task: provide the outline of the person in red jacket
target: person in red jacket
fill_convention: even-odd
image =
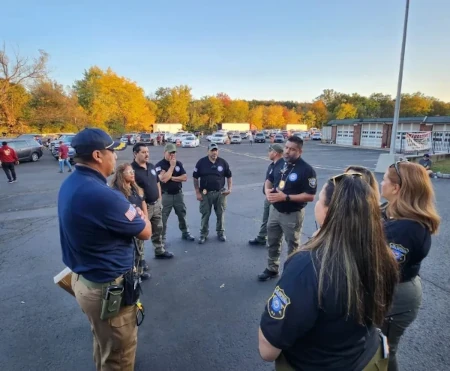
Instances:
[[[59,173],[63,173],[64,171],[64,166],[66,163],[69,169],[68,172],[72,172],[72,168],[69,159],[69,154],[68,156],[69,149],[67,145],[65,145],[61,140],[59,143],[60,145],[58,150],[59,152],[59,165],[60,169]]]
[[[13,183],[17,181],[15,169],[14,165],[19,164],[19,160],[17,155],[15,151],[7,145],[7,142],[2,142],[2,147],[0,147],[0,162],[3,169],[8,179],[8,183]]]

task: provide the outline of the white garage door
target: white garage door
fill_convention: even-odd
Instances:
[[[360,145],[363,146],[368,147],[381,148],[382,142],[382,124],[364,124],[362,126],[361,137],[361,141]]]
[[[353,143],[353,129],[354,129],[353,125],[343,125],[341,126],[337,126],[337,129],[336,144],[346,145],[350,145],[350,147]]]

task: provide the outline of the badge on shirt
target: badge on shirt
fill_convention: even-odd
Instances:
[[[152,175],[156,176],[156,171],[153,169],[151,169],[151,171]]]
[[[293,182],[297,180],[298,176],[296,173],[291,173],[289,176],[289,180]]]
[[[218,168],[217,168],[219,172],[223,171],[223,167],[222,166],[218,166]]]
[[[271,318],[278,320],[282,320],[285,316],[285,312],[287,307],[291,302],[290,298],[285,294],[284,290],[277,286],[274,291],[271,297],[269,298],[267,306],[268,312]]]
[[[389,243],[389,247],[390,247],[398,263],[403,263],[406,259],[406,255],[408,254],[409,250],[401,245],[402,244]]]
[[[312,188],[316,188],[317,184],[317,179],[315,178],[308,178],[308,182],[310,187]]]
[[[126,213],[125,214],[126,218],[130,221],[133,221],[137,214],[137,212],[135,208],[130,203],[130,205]]]
[[[180,167],[178,166],[176,166],[175,169],[175,171],[178,171],[176,172],[180,171]]]

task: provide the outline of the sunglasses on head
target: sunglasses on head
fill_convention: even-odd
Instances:
[[[402,186],[402,179],[400,171],[400,166],[399,168],[400,163],[404,163],[408,161],[401,160],[403,161],[398,161],[391,165],[389,168],[394,168],[399,178],[399,185]]]
[[[351,173],[343,173],[332,177],[328,180],[332,182],[334,186],[345,177],[349,177],[356,178],[356,177],[360,178],[364,175],[358,172],[353,172]]]

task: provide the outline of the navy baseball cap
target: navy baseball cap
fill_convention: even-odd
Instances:
[[[99,150],[115,150],[120,151],[126,149],[126,143],[119,142],[115,142],[106,132],[100,129],[96,128],[86,128],[78,133],[72,140],[71,145],[79,155],[86,154],[90,154],[94,151]]]

